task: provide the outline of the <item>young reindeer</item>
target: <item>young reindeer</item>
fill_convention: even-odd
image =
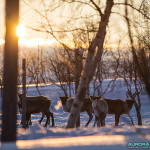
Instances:
[[[105,121],[106,115],[108,112],[108,107],[107,102],[103,100],[98,100],[102,97],[98,96],[94,96],[96,97],[90,96],[91,102],[92,100],[92,104],[94,111],[95,117],[94,128],[96,123],[97,123],[97,126],[100,127],[100,125],[103,126],[105,126]]]
[[[129,114],[134,102],[132,100],[128,100],[124,101],[119,99],[115,100],[107,99],[100,99],[100,97],[89,96],[91,97],[89,98],[91,98],[94,110],[95,113],[96,111],[96,120],[99,119],[100,119],[101,126],[105,126],[105,118],[108,112],[108,114],[115,114],[115,126],[118,126],[119,122],[120,115],[125,114],[126,114],[131,118]],[[100,105],[101,103],[101,107]]]
[[[92,116],[93,110],[92,103],[90,99],[91,98],[85,98],[85,100],[84,101],[81,109],[80,112],[87,112],[88,116],[89,114],[89,119],[85,126],[86,128],[88,126],[91,121],[93,117],[93,114]],[[70,98],[67,96],[62,96],[58,97],[60,98],[63,108],[63,111],[66,112],[70,113],[71,107],[73,103],[74,99],[75,98]]]
[[[42,117],[40,121],[39,122],[41,123],[45,115],[46,115],[47,119],[46,123],[45,124],[44,126],[45,128],[50,121],[50,117],[51,115],[52,122],[52,126],[55,126],[53,113],[52,112],[51,113],[49,109],[52,101],[47,97],[45,96],[35,96],[31,97],[32,96],[28,97],[25,98],[26,102],[26,124],[27,128],[31,119],[31,114],[38,113],[42,112]],[[19,99],[18,106],[21,111],[22,108],[22,94],[19,94]]]

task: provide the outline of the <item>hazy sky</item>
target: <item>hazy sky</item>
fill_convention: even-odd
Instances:
[[[4,36],[4,1],[2,0],[0,0],[0,40],[2,40]]]
[[[49,44],[53,42],[53,39],[51,42],[48,38],[47,34],[41,33],[36,31],[30,30],[32,29],[26,28],[24,25],[23,33],[22,37],[19,38],[19,42],[22,44],[26,44],[37,45],[39,42],[39,46],[41,44]],[[31,25],[31,22],[34,26],[34,21],[32,21],[36,18],[33,18],[34,14],[32,10],[31,12],[31,9],[30,9],[20,0],[20,21],[21,23],[26,25],[27,24]],[[0,44],[4,42],[4,30],[5,18],[4,18],[5,16],[4,9],[5,11],[4,0],[0,0]]]
[[[21,38],[20,36],[20,40],[19,42],[23,44],[31,44],[35,45],[42,44],[50,44],[54,42],[54,40],[51,40],[48,36],[47,34],[34,31],[30,29],[26,28],[24,28],[24,33]],[[118,16],[113,14],[109,23],[109,29],[110,27],[113,29],[109,30],[109,33],[111,40],[110,44],[114,42],[121,37],[125,37],[127,33],[127,31],[125,23],[122,18]],[[20,0],[20,22],[23,24],[28,25],[32,27],[34,27],[38,25],[42,22],[41,17],[36,13],[30,8],[26,6],[22,0]],[[0,0],[0,44],[4,38],[4,0]],[[50,17],[54,20],[52,21],[57,24],[58,21],[62,20],[61,15],[64,16],[65,14],[66,16],[69,11],[66,9],[65,10],[61,9],[59,11],[52,16]],[[125,10],[121,9],[117,10],[119,8],[115,9],[115,8],[112,10],[122,12]],[[37,0],[37,4],[35,3],[34,5],[38,7],[40,7]],[[85,9],[84,13],[89,12],[91,10]],[[138,2],[140,0],[137,0],[137,4]],[[114,1],[116,2],[118,0]]]

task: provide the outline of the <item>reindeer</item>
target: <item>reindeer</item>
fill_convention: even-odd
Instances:
[[[91,100],[89,99],[91,98],[85,98],[81,109],[80,112],[87,112],[88,116],[89,114],[89,119],[85,126],[86,128],[88,126],[91,121],[93,117],[92,112],[93,114],[93,109]],[[74,99],[75,98],[70,98],[67,96],[62,96],[58,97],[60,98],[63,108],[63,111],[66,112],[70,113],[71,107],[73,103]]]
[[[106,101],[100,100],[99,101],[100,97],[98,96],[94,96],[96,97],[90,96],[91,102],[92,100],[92,104],[94,111],[95,117],[94,128],[96,123],[97,123],[98,128],[101,124],[101,126],[105,126],[105,121],[106,115],[108,111],[108,106]]]
[[[50,121],[50,117],[51,115],[52,122],[52,126],[55,126],[53,113],[52,112],[51,113],[49,109],[52,101],[47,97],[45,96],[36,96],[30,97],[32,96],[28,97],[25,98],[26,102],[26,124],[27,128],[31,119],[31,114],[35,113],[39,113],[42,112],[42,117],[40,121],[39,122],[41,123],[45,115],[46,115],[47,119],[46,123],[45,124],[44,126],[45,128]],[[19,94],[19,100],[18,105],[19,109],[22,109],[22,94]]]
[[[115,100],[107,99],[100,99],[100,97],[98,97],[90,96],[90,97],[92,101],[93,106],[96,117],[96,120],[100,119],[101,126],[105,126],[105,118],[107,114],[115,114],[115,126],[118,126],[119,122],[120,115],[125,114],[126,114],[131,118],[129,114],[134,102],[132,100],[128,100],[124,101],[119,99]]]

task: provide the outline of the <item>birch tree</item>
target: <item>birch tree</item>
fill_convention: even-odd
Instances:
[[[93,40],[91,44],[88,49],[88,52],[87,57],[83,71],[78,89],[74,102],[72,106],[70,114],[67,125],[67,128],[71,128],[75,127],[75,124],[78,116],[80,112],[81,107],[86,93],[86,90],[89,84],[92,79],[95,72],[96,67],[98,63],[101,59],[101,57],[103,53],[103,46],[106,33],[106,28],[108,24],[111,13],[112,8],[114,3],[113,4],[113,0],[107,0],[106,5],[106,7],[104,13],[102,13],[101,8],[92,0],[91,1],[95,6],[97,10],[100,14],[101,18],[101,20],[99,24],[99,28],[95,38]]]
[[[129,8],[127,7],[128,3],[128,0],[125,0],[125,17],[127,25],[129,41],[131,46],[131,51],[133,56],[133,60],[136,65],[136,69],[138,72],[145,85],[146,90],[150,97],[150,89],[149,74],[150,76],[149,67],[149,31],[150,14],[149,12],[150,4],[147,0],[142,2],[140,6],[140,10],[138,10],[142,16],[143,17],[139,19],[139,25],[141,26],[140,31],[141,29],[143,30],[144,28],[144,39],[142,34],[142,36],[138,34],[137,37],[139,46],[136,49],[136,42],[134,36],[135,36],[132,29],[133,23],[134,22],[136,22],[136,19],[131,22],[130,18],[132,17],[129,14]],[[136,32],[138,32],[139,34],[139,32],[136,28]]]

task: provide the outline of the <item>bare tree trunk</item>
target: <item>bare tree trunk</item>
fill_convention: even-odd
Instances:
[[[138,121],[138,125],[142,125],[142,120],[139,106],[138,105],[135,100],[134,103],[134,104],[136,111]]]
[[[147,90],[148,94],[150,93],[149,90],[150,92],[150,87],[148,79],[148,77],[144,75],[144,72],[143,74],[142,69],[137,57],[134,45],[133,35],[132,35],[130,23],[128,16],[128,12],[127,5],[125,5],[125,9],[126,19],[128,30],[128,34],[130,42],[132,52],[133,56],[133,60],[135,64],[136,69],[135,72],[135,79],[134,83],[137,94],[138,92],[136,81],[137,75],[136,76],[136,71],[137,69],[144,82]],[[140,111],[141,105],[141,103],[139,97],[138,98],[138,105],[136,101],[134,101],[134,103],[136,110],[138,122],[138,125],[142,125],[142,120]],[[126,0],[125,3],[127,4],[128,1]]]
[[[86,94],[86,90],[89,84],[93,77],[95,70],[96,67],[98,63],[101,59],[101,58],[103,51],[103,46],[106,33],[106,27],[107,27],[113,4],[113,0],[107,0],[106,8],[104,13],[101,17],[101,21],[100,23],[98,32],[95,38],[92,42],[88,50],[88,53],[85,65],[83,71],[83,73],[81,79],[75,99],[71,109],[70,115],[68,121],[67,128],[74,128],[75,126],[76,121],[78,116],[80,112],[81,107]],[[97,47],[98,49],[97,51],[96,54],[95,53]]]
[[[150,89],[149,76],[148,76],[146,71],[144,70],[143,69],[141,64],[138,59],[138,57],[136,53],[136,51],[134,45],[135,44],[134,41],[132,33],[131,28],[130,22],[128,16],[128,11],[127,6],[128,0],[125,0],[125,5],[126,3],[125,8],[125,15],[127,16],[125,16],[127,24],[128,30],[128,34],[130,42],[131,49],[132,51],[133,59],[137,67],[137,69],[145,85],[147,92],[150,98]]]
[[[75,49],[75,94],[77,94],[77,92],[79,84],[81,72],[82,68],[81,70],[82,66],[80,65],[82,65],[80,61],[81,61],[80,58],[81,57],[79,53],[79,49]],[[76,127],[80,127],[80,113],[79,113],[76,124]]]
[[[79,53],[79,49],[75,49],[75,93],[76,95],[79,84],[81,72],[80,71],[79,56],[80,57]]]
[[[17,95],[17,84],[18,64],[18,39],[16,35],[16,28],[18,24],[19,18],[19,0],[6,0],[6,9],[5,7],[6,15],[5,19],[6,29],[5,42],[4,61],[4,75],[3,73],[4,85],[3,97],[2,106],[2,138],[2,142],[11,142],[16,141],[16,123],[17,115],[16,117],[17,109],[16,111]]]

